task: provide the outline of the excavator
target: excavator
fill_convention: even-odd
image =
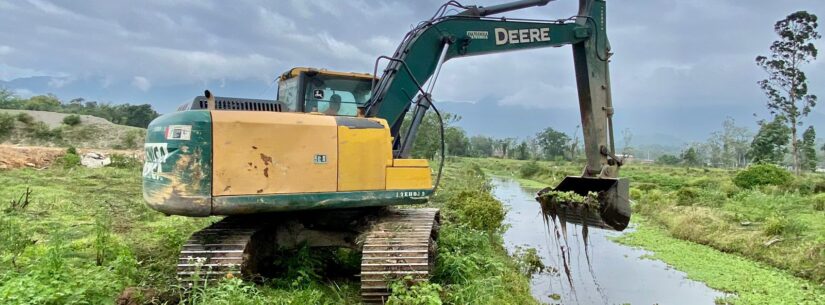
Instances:
[[[522,0],[493,6],[466,6],[452,0],[439,7],[434,16],[421,22],[406,34],[393,56],[378,56],[372,74],[343,72],[303,67],[294,68],[279,76],[276,100],[214,96],[210,91],[151,122],[147,131],[143,172],[143,197],[150,208],[165,214],[195,217],[226,216],[192,235],[181,248],[176,277],[187,286],[227,277],[255,280],[271,272],[273,258],[280,250],[301,247],[345,247],[361,252],[361,296],[364,303],[382,303],[389,296],[388,283],[401,278],[428,279],[437,254],[439,209],[399,206],[426,204],[440,183],[444,151],[442,124],[442,159],[437,170],[431,169],[428,160],[411,158],[413,145],[423,118],[430,109],[441,118],[431,91],[442,65],[450,59],[511,51],[572,45],[586,160],[581,176],[566,177],[558,186],[541,192],[572,192],[596,200],[591,209],[558,204],[552,209],[568,222],[605,229],[624,230],[630,219],[627,179],[617,177],[622,160],[614,154],[611,93],[608,66],[611,53],[606,31],[605,0],[580,0],[578,14],[567,19],[546,21],[497,17],[493,15],[547,4],[551,0]],[[377,77],[379,63],[386,63],[381,76]]]

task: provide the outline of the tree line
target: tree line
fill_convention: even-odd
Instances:
[[[152,120],[161,115],[148,104],[132,105],[134,104],[118,104],[100,103],[96,101],[88,101],[82,98],[78,98],[65,102],[60,100],[55,96],[51,94],[34,96],[29,98],[22,98],[16,95],[11,91],[0,87],[0,109],[31,110],[44,111],[88,115],[104,118],[116,124],[145,128]]]

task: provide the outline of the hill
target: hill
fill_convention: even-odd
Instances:
[[[88,115],[80,115],[43,111],[0,109],[0,144],[30,145],[56,147],[100,148],[105,149],[134,149],[139,147],[145,135],[145,129],[136,127],[115,124],[105,119]],[[68,116],[76,116],[80,118],[80,123],[72,125],[65,124],[64,119]]]

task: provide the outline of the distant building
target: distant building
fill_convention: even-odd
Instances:
[[[626,163],[634,163],[635,158],[634,157],[633,155],[629,154],[618,154],[617,157],[618,157]]]

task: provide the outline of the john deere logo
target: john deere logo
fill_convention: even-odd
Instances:
[[[500,28],[495,28],[495,45],[513,44],[537,42],[543,42],[550,41],[549,28],[535,28],[511,30]]]
[[[466,33],[469,38],[472,39],[488,39],[488,36],[489,32],[485,31],[467,31]]]

